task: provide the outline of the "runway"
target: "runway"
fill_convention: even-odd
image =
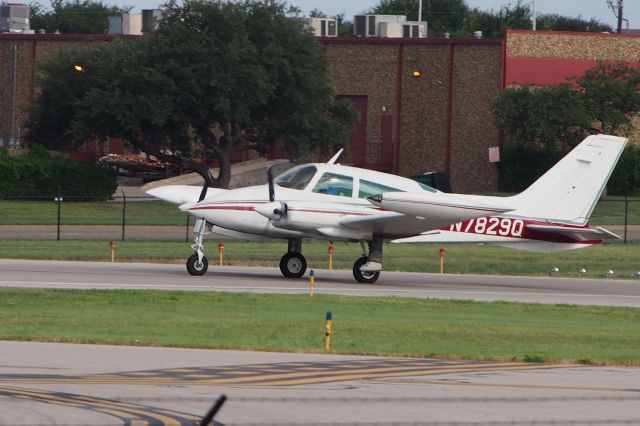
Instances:
[[[0,425],[195,425],[222,393],[229,398],[216,417],[217,425],[300,425],[304,424],[399,425],[566,425],[640,425],[640,367],[587,367],[578,365],[398,358],[381,357],[89,345],[0,341]],[[385,272],[376,285],[355,284],[349,271],[317,270],[315,291],[319,294],[419,297],[634,306],[640,305],[640,281],[445,275]],[[276,268],[212,267],[204,277],[190,277],[181,265],[13,260],[0,260],[0,286],[25,288],[152,289],[166,290],[280,293],[308,293],[309,279],[284,279]]]
[[[482,301],[505,301],[535,303],[597,305],[640,307],[640,280],[580,279],[545,277],[521,277],[432,274],[383,271],[380,280],[374,285],[356,284],[350,271],[315,270],[315,293],[320,294],[336,294],[360,296],[387,296],[473,300]],[[208,274],[200,277],[189,276],[183,265],[163,264],[75,262],[0,259],[0,287],[35,288],[147,289],[197,291],[216,291],[303,294],[309,292],[309,278],[284,279],[277,268],[210,266]]]
[[[195,425],[222,393],[228,398],[216,418],[218,425],[384,424],[459,425],[553,425],[640,424],[640,368],[531,364],[512,362],[450,361],[446,360],[229,351],[21,342],[0,342],[0,425],[81,425]]]

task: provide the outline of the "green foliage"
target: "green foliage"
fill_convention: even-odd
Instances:
[[[6,151],[0,151],[0,196],[23,196],[27,197],[54,196],[83,196],[95,199],[107,199],[115,192],[117,185],[116,180],[117,176],[114,170],[101,166],[81,162],[62,157],[51,157],[44,148],[34,145],[27,154],[19,156],[9,156]]]
[[[51,33],[58,31],[63,34],[102,34],[107,32],[107,21],[109,16],[118,16],[124,13],[128,13],[132,8],[126,7],[108,6],[101,1],[87,0],[51,0],[51,9],[47,10],[40,4],[36,2],[30,4],[31,10],[31,28],[37,30],[44,29],[46,32]]]
[[[463,35],[467,35],[471,34],[475,31],[482,31],[484,37],[493,38],[499,38],[504,37],[506,29],[526,29],[531,28],[532,22],[531,23],[532,15],[529,5],[518,1],[515,6],[507,5],[501,7],[497,12],[489,11],[483,11],[476,8],[467,13],[464,20],[464,24],[461,31]]]
[[[622,155],[609,181],[608,187],[608,193],[614,195],[634,195],[640,193],[640,147],[628,145]]]
[[[295,152],[317,148],[326,150],[345,145],[348,125],[354,116],[352,109],[341,107],[334,98],[321,48],[316,39],[296,21],[288,18],[286,5],[277,2],[252,0],[241,2],[190,0],[180,5],[173,1],[167,3],[157,34],[132,40],[100,44],[95,49],[62,53],[44,66],[41,93],[30,112],[27,139],[61,149],[93,137],[115,136],[125,140],[142,151],[200,173],[211,186],[227,186],[230,175],[229,158],[234,149],[247,141],[263,152],[281,140]],[[204,156],[219,160],[220,174],[215,180],[198,160]],[[86,71],[74,72],[72,66],[80,62]]]
[[[623,63],[611,63],[599,62],[598,65],[586,71],[583,76],[573,79],[582,95],[584,108],[592,119],[600,124],[600,128],[607,134],[619,134],[623,135],[629,132],[633,127],[630,121],[630,115],[640,113],[640,70],[628,66]]]
[[[518,0],[514,5],[508,4],[501,7],[496,11],[476,8],[470,9],[465,1],[461,0],[450,1],[444,0],[423,0],[423,19],[428,22],[430,34],[440,35],[446,32],[460,36],[469,36],[475,31],[482,31],[484,36],[490,38],[503,38],[506,29],[532,29],[532,10],[528,1]],[[555,14],[537,16],[537,29],[561,31],[587,31],[596,32],[611,31],[611,27],[594,19],[587,21],[579,17],[568,17]],[[406,15],[408,20],[418,20],[418,0],[379,0],[378,4],[371,9],[371,13],[382,14],[395,14]]]
[[[538,30],[570,31],[581,32],[612,32],[612,27],[593,18],[587,21],[579,17],[568,17],[556,14],[544,14],[538,16],[536,26]]]
[[[622,64],[601,63],[586,71],[583,76],[573,78],[574,87],[564,83],[556,86],[536,87],[528,86],[508,88],[497,97],[493,107],[498,128],[503,132],[507,143],[501,154],[502,160],[499,166],[501,190],[515,192],[525,188],[553,164],[558,158],[557,154],[567,152],[593,131],[594,124],[608,134],[625,135],[633,128],[630,118],[640,112],[640,71]],[[628,147],[622,155],[619,163],[610,180],[608,188],[611,194],[634,194],[640,192],[640,175],[638,148]]]
[[[496,118],[497,126],[504,134],[508,144],[527,145],[550,151],[560,151],[565,152],[577,144],[585,137],[590,126],[590,119],[584,108],[580,94],[570,86],[565,84],[554,86],[539,87],[525,86],[507,89],[498,95],[493,108]]]
[[[564,156],[559,152],[552,150],[546,150],[530,145],[517,145],[513,146],[509,145],[501,149],[500,154],[501,160],[498,164],[499,176],[499,181],[498,183],[500,191],[515,193],[521,192],[536,180]]]

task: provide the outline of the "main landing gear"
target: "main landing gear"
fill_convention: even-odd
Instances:
[[[283,255],[279,264],[281,272],[285,278],[300,278],[306,272],[307,264],[305,257],[301,253],[302,239],[288,239],[288,252]]]
[[[186,267],[189,274],[195,276],[200,276],[205,274],[208,269],[208,261],[203,252],[203,238],[206,232],[206,220],[198,219],[194,227],[194,243],[191,247],[196,252],[188,258],[186,263]]]
[[[382,267],[381,263],[382,259],[382,245],[383,241],[382,236],[375,234],[374,233],[373,240],[369,242],[369,254],[367,255],[364,241],[360,242],[363,253],[361,257],[356,260],[353,266],[353,277],[360,283],[372,284],[378,280]]]

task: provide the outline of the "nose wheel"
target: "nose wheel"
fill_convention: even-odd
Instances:
[[[380,275],[380,271],[370,272],[361,271],[360,268],[369,261],[367,256],[362,256],[356,260],[353,266],[353,275],[357,282],[367,284],[371,284],[377,281]]]
[[[206,257],[202,256],[202,260],[199,260],[199,257],[197,253],[193,253],[187,260],[186,265],[188,273],[193,276],[199,276],[203,275],[207,272],[208,266],[208,261]]]
[[[307,268],[307,263],[305,257],[301,253],[295,252],[288,252],[283,255],[280,261],[280,269],[284,277],[291,278],[299,278],[304,275]]]

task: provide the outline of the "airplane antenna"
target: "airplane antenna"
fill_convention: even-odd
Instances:
[[[327,164],[334,164],[343,151],[344,149],[345,148],[341,148],[328,162],[327,160]]]

